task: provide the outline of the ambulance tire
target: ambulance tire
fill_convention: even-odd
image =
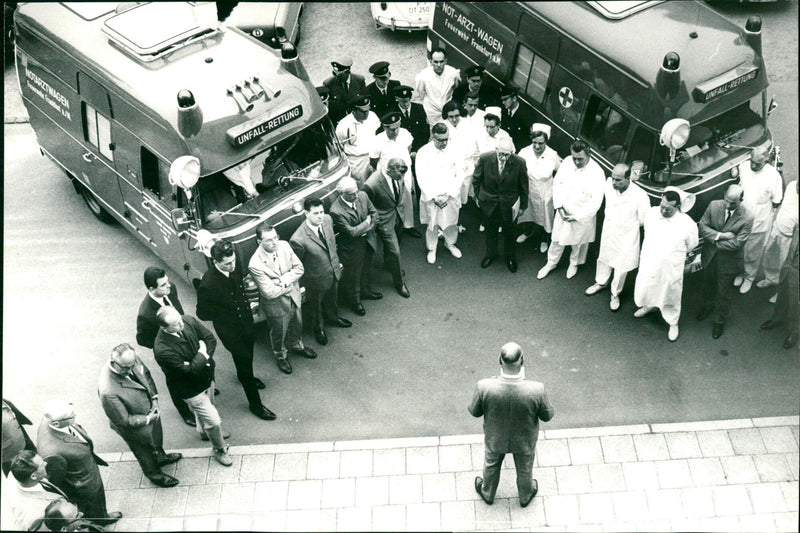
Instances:
[[[116,220],[104,209],[95,195],[88,189],[82,185],[79,185],[80,189],[80,193],[90,211],[96,218],[105,223],[110,224]]]

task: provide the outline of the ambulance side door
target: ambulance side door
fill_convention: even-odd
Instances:
[[[572,140],[578,137],[581,119],[589,91],[587,86],[561,66],[557,64],[553,70],[548,94],[545,103],[546,112],[555,124],[551,146],[563,157],[570,154],[569,147]]]

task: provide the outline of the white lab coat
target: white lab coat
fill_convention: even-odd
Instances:
[[[380,119],[370,110],[364,122],[359,122],[352,113],[345,116],[336,127],[336,135],[343,146],[345,154],[351,167],[351,174],[361,185],[369,175],[369,156],[374,144],[377,130],[380,126]]]
[[[651,206],[647,194],[634,183],[630,183],[627,189],[622,193],[613,188],[611,178],[608,178],[604,187],[605,207],[604,213],[605,217],[602,230],[598,261],[603,263],[620,272],[629,272],[639,265],[640,247],[640,226],[644,223],[644,219]]]
[[[372,159],[379,159],[378,168],[384,168],[389,159],[394,155],[400,155],[406,164],[408,169],[403,179],[404,188],[410,192],[413,183],[413,179],[411,169],[412,162],[409,150],[413,142],[413,138],[409,131],[404,128],[399,128],[397,137],[393,140],[389,139],[385,131],[383,131],[375,136],[371,151],[369,157]]]
[[[432,125],[441,120],[443,105],[452,99],[453,90],[460,84],[460,70],[446,64],[441,75],[437,75],[430,64],[416,75],[415,82],[414,101],[421,102],[426,112],[428,123]]]
[[[783,196],[783,181],[781,176],[773,166],[767,163],[759,172],[753,172],[750,168],[750,161],[745,161],[739,165],[739,175],[740,183],[744,190],[743,206],[754,216],[752,233],[767,233],[770,229],[773,216],[773,204],[779,204]]]
[[[588,244],[595,240],[596,220],[596,214],[602,204],[605,176],[601,167],[592,158],[582,169],[576,169],[571,156],[567,156],[562,162],[555,176],[553,184],[553,207],[557,210],[563,206],[576,221],[565,221],[557,211],[555,215],[551,240],[564,246]]]
[[[448,120],[443,121],[448,128],[450,139],[447,146],[459,159],[459,164],[458,171],[462,181],[461,194],[460,200],[462,204],[467,201],[472,181],[472,177],[474,170],[477,153],[477,143],[475,135],[475,131],[470,123],[463,118],[461,118],[457,126],[454,127]]]
[[[532,145],[528,145],[520,150],[518,155],[525,160],[527,167],[529,187],[529,197],[528,208],[519,217],[519,222],[533,222],[543,227],[548,234],[552,232],[554,216],[553,197],[553,178],[561,163],[561,159],[553,149],[547,146],[541,157],[535,155]]]
[[[438,150],[432,141],[419,149],[416,158],[416,171],[417,181],[420,188],[420,222],[427,224],[429,229],[433,229],[438,226],[443,229],[457,224],[461,202],[461,190],[463,182],[463,159],[459,153],[448,145],[444,150]],[[448,196],[447,204],[444,208],[440,208],[435,204],[434,199],[444,193]]]

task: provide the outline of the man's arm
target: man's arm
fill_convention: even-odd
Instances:
[[[371,221],[367,219],[360,223],[354,226],[349,223],[349,222],[343,214],[332,210],[331,212],[331,216],[335,230],[339,232],[343,232],[353,238],[362,236],[364,234],[369,230]]]
[[[483,416],[484,412],[482,402],[482,393],[480,385],[480,381],[476,386],[474,390],[473,396],[470,404],[467,410],[475,417],[479,417]]]
[[[753,217],[749,215],[748,216],[732,239],[720,239],[717,243],[718,250],[734,251],[742,249],[747,241],[752,231],[753,221]]]
[[[537,415],[538,415],[539,419],[545,422],[549,421],[553,418],[554,414],[554,409],[550,403],[547,393],[542,386],[542,394]]]
[[[520,170],[518,174],[518,183],[520,202],[520,210],[523,211],[528,207],[529,191],[529,183],[527,171],[527,162],[522,158],[517,156],[517,158],[520,163]]]
[[[172,345],[164,343],[158,345],[154,351],[154,355],[157,362],[165,372],[182,374],[187,376],[201,372],[204,372],[207,365],[207,360],[205,356],[198,352],[194,355],[192,361],[185,361],[181,355]]]
[[[291,254],[290,258],[291,262],[291,266],[290,271],[282,275],[281,280],[287,287],[298,281],[304,275],[304,266],[301,260],[290,246],[289,250]]]
[[[212,332],[201,323],[199,321],[192,319],[191,322],[195,328],[197,333],[198,339],[204,341],[206,345],[206,351],[209,356],[213,356],[214,353],[217,346],[217,341]]]
[[[142,314],[140,308],[140,314],[137,315],[136,332],[136,341],[141,346],[152,349],[153,347],[154,340],[158,330],[158,326],[153,321],[148,319]]]
[[[474,195],[476,199],[479,197],[480,188],[481,188],[484,177],[484,161],[483,157],[479,157],[477,164],[475,166],[473,173],[473,183]]]
[[[111,393],[100,394],[101,405],[104,411],[110,420],[118,427],[125,429],[136,429],[147,425],[150,421],[148,415],[134,414],[130,414],[126,407],[117,394]]]
[[[715,242],[720,232],[711,227],[711,212],[713,205],[713,201],[707,208],[698,224],[699,235],[703,238],[704,241],[711,242]]]
[[[248,268],[256,284],[261,295],[266,299],[274,299],[288,292],[288,288],[279,285],[259,266],[261,265],[251,263]]]

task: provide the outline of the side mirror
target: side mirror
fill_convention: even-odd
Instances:
[[[767,116],[769,117],[772,112],[776,109],[778,108],[778,104],[776,101],[774,95],[770,100],[767,111]]]
[[[170,214],[173,228],[180,234],[188,230],[191,225],[191,219],[184,209],[180,208],[176,208],[171,211]]]

